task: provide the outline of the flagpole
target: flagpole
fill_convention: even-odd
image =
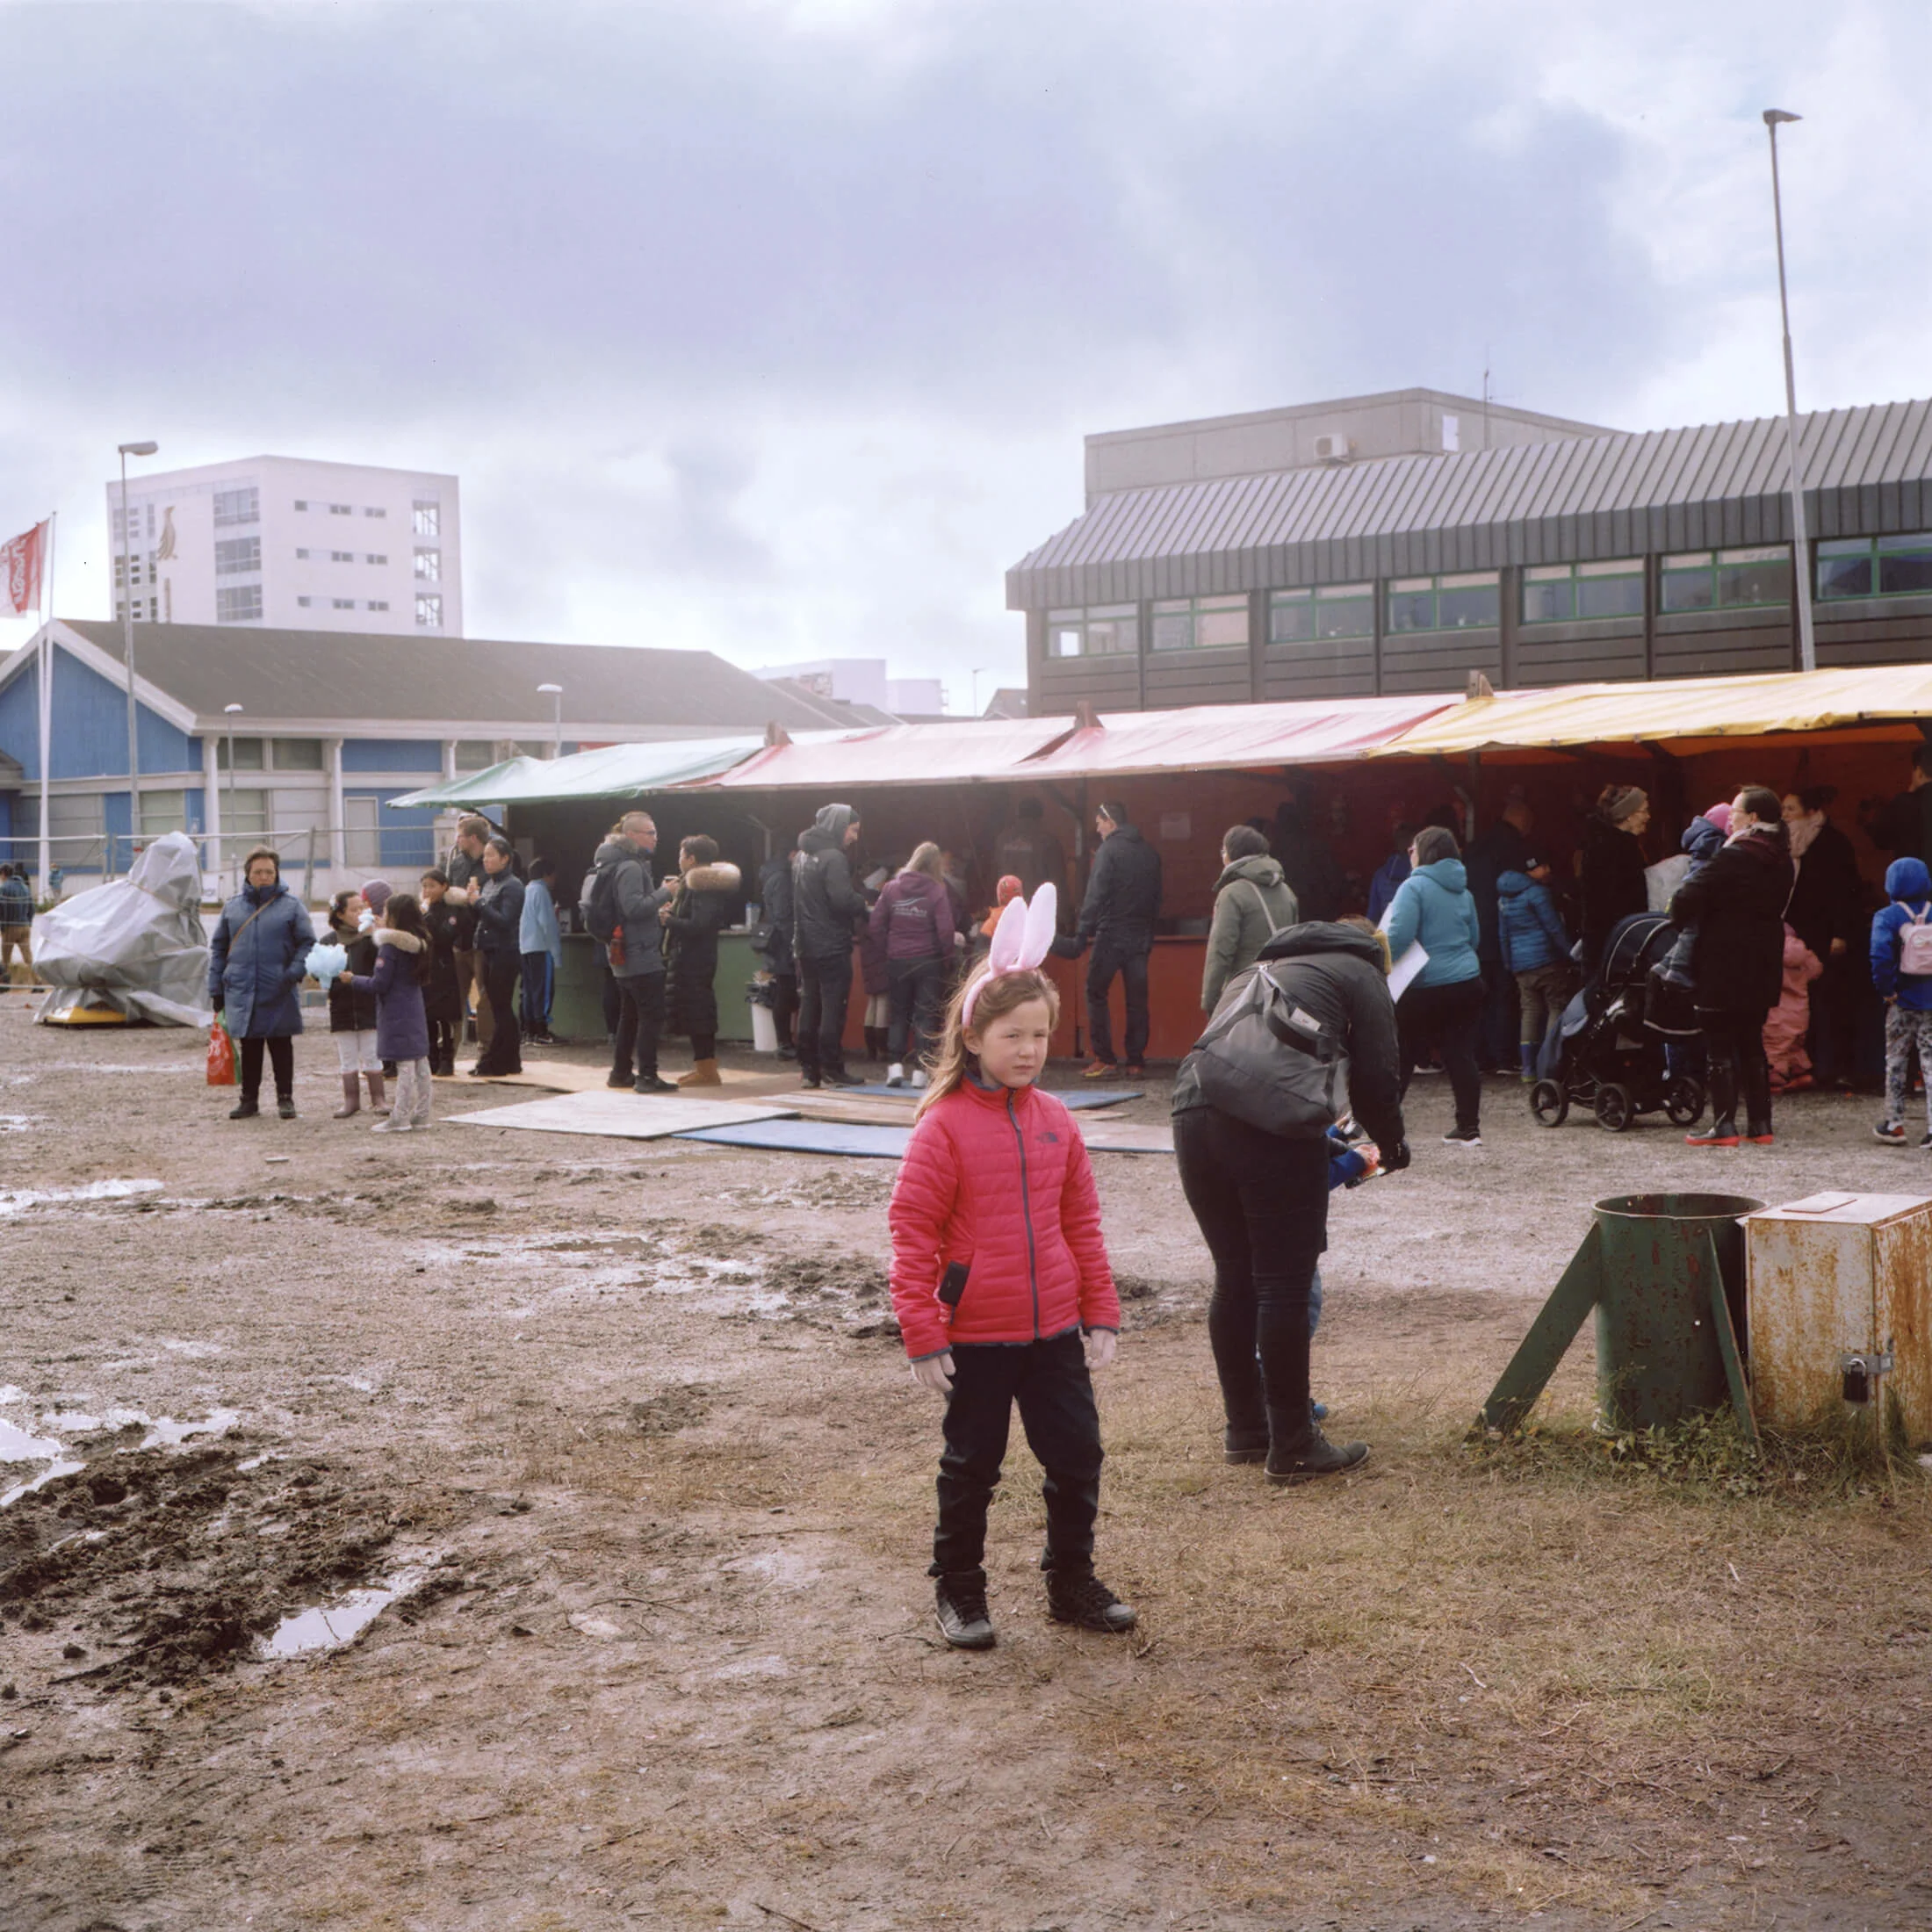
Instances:
[[[52,866],[50,825],[50,788],[53,650],[49,614],[54,607],[52,591],[58,509],[49,513],[47,565],[41,580],[41,652],[39,671],[40,753],[39,876],[40,895],[47,896]]]

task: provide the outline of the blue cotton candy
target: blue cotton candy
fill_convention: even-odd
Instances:
[[[335,978],[349,968],[346,949],[341,946],[329,944],[316,944],[310,948],[306,963],[308,971],[326,991]]]

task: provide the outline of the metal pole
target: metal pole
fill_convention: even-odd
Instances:
[[[120,451],[120,487],[119,515],[121,525],[123,572],[122,578],[124,647],[126,672],[126,718],[129,766],[130,853],[139,825],[138,733],[133,631],[133,591],[131,551],[131,524],[126,497],[126,451]]]
[[[54,647],[51,634],[51,611],[55,607],[52,589],[58,511],[50,514],[47,570],[43,579],[41,652],[39,666],[40,833],[38,855],[40,895],[47,897],[53,864],[50,826],[50,775],[52,740],[52,678],[54,665]]]
[[[242,707],[233,704],[224,707],[227,724],[227,811],[224,833],[230,844],[231,854],[238,854],[238,847],[232,843],[236,831],[234,803],[235,767],[234,726],[234,717]],[[244,883],[241,876],[237,856],[234,892],[239,895]]]
[[[1787,294],[1777,134],[1778,124],[1801,118],[1777,109],[1767,109],[1763,115],[1770,140],[1783,336],[1783,356],[1787,402],[1788,461],[1792,508],[1794,577],[1798,599],[1801,669],[1808,672],[1817,668],[1812,591],[1812,573],[1796,407],[1794,369]]]

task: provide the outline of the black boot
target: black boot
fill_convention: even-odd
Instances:
[[[997,1640],[988,1611],[984,1570],[943,1574],[935,1582],[935,1615],[947,1642],[954,1647],[972,1650],[991,1649]]]
[[[1224,1461],[1230,1465],[1249,1465],[1265,1462],[1270,1448],[1266,1431],[1237,1431],[1230,1426],[1224,1430]]]
[[[1120,1600],[1090,1571],[1075,1573],[1050,1570],[1046,1574],[1049,1614],[1053,1620],[1105,1633],[1121,1634],[1134,1627],[1137,1620],[1135,1611]]]
[[[1299,1435],[1284,1440],[1279,1434],[1266,1460],[1267,1481],[1277,1485],[1290,1485],[1356,1467],[1367,1458],[1369,1445],[1359,1442],[1341,1445],[1330,1443],[1321,1431],[1308,1419]]]
[[[231,1109],[228,1117],[232,1120],[256,1119],[260,1114],[257,1097],[244,1094],[234,1107]]]

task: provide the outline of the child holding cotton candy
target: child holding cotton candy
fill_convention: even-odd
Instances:
[[[1136,1618],[1093,1574],[1092,1554],[1102,1453],[1091,1373],[1114,1359],[1121,1312],[1102,1236],[1097,1192],[1085,1145],[1065,1106],[1037,1086],[1059,1009],[1056,988],[1039,970],[1056,931],[1053,886],[1005,907],[985,967],[955,993],[890,1204],[892,1297],[915,1381],[946,1395],[933,1565],[937,1619],[948,1644],[974,1650],[993,1645],[983,1557],[988,1509],[1000,1474],[1014,1404],[1043,1474],[1048,1538],[1041,1562],[1053,1619],[1108,1633],[1131,1629]]]

